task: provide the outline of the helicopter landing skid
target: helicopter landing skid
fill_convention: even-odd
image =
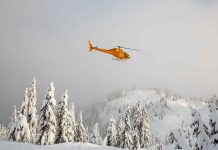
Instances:
[[[123,59],[122,59],[114,57],[113,56],[112,60],[121,61],[123,62],[127,60]]]

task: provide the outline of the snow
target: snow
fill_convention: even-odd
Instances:
[[[170,133],[170,131],[178,129],[181,125],[183,120],[188,124],[190,123],[192,119],[190,107],[192,107],[198,110],[201,115],[203,121],[208,127],[209,125],[209,115],[208,106],[206,103],[202,102],[194,102],[184,99],[177,99],[176,101],[172,101],[170,97],[167,100],[167,104],[169,108],[165,110],[165,113],[162,120],[161,120],[157,117],[151,117],[151,113],[150,116],[150,125],[152,134],[163,137],[164,139],[165,135]],[[119,121],[121,114],[118,114],[119,109],[124,110],[126,105],[135,106],[140,99],[142,106],[145,104],[149,105],[150,101],[151,102],[158,107],[154,107],[156,108],[158,112],[161,97],[165,97],[163,93],[158,93],[154,90],[133,90],[129,91],[126,91],[122,92],[122,97],[116,98],[106,103],[103,108],[100,108],[99,121],[98,119],[99,124],[101,121],[102,128],[105,128],[109,120],[108,119],[109,116],[114,116],[115,121]]]
[[[122,93],[122,97],[118,98],[116,98],[106,103],[107,104],[103,107],[105,108],[99,108],[101,109],[100,112],[101,112],[99,118],[100,119],[103,126],[104,126],[107,124],[108,120],[107,116],[114,116],[115,121],[116,120],[119,120],[117,113],[118,114],[119,109],[124,110],[127,105],[133,106],[134,105],[140,100],[142,103],[143,106],[146,102],[147,104],[151,101],[155,103],[156,102],[161,99],[161,95],[156,94],[155,91],[151,90],[147,91],[139,90],[134,90],[132,91],[123,91]],[[121,111],[124,112],[126,111]]]
[[[36,95],[37,97],[36,90],[36,80],[34,77],[32,83],[31,88],[29,88],[29,96],[27,100],[28,100],[27,103],[28,108],[26,108],[26,110],[27,112],[25,116],[27,117],[28,124],[30,129],[30,139],[32,143],[35,143],[36,141],[37,132],[37,128],[38,116],[35,114],[37,113],[36,104],[37,100]]]
[[[116,150],[119,148],[104,146],[100,146],[88,143],[71,143],[73,142],[60,144],[50,145],[42,146],[30,144],[31,143],[22,143],[12,142],[5,140],[0,140],[0,150],[26,150],[30,149],[35,150]]]
[[[16,136],[14,137],[16,137],[16,141],[20,141],[25,142],[30,141],[30,134],[29,125],[28,125],[26,117],[20,113],[19,112],[18,118],[16,124],[16,133],[15,131]]]
[[[132,114],[134,117],[134,113],[133,109],[137,104],[140,100],[142,107],[148,108],[150,124],[151,139],[153,143],[151,149],[155,149],[155,146],[162,146],[169,135],[171,131],[175,134],[177,141],[171,144],[164,146],[165,149],[174,149],[177,143],[178,146],[183,145],[183,149],[187,149],[189,143],[184,132],[178,130],[184,125],[189,127],[193,120],[191,113],[191,108],[192,108],[198,111],[201,117],[202,122],[201,125],[201,129],[204,123],[209,128],[209,113],[208,104],[204,102],[200,101],[194,101],[182,98],[176,98],[172,96],[166,96],[166,94],[152,90],[131,90],[129,91],[123,91],[118,97],[113,99],[109,101],[104,101],[104,105],[100,104],[97,106],[98,110],[94,113],[90,113],[90,117],[88,119],[99,123],[100,134],[104,140],[105,144],[106,138],[108,125],[110,120],[110,117],[113,116],[115,122],[117,122],[117,132],[120,133],[125,126],[125,123],[119,121],[124,121],[125,113],[128,109],[129,106],[128,117],[130,119],[127,123],[132,126]],[[52,145],[48,146],[40,146],[27,143],[22,144],[14,142],[10,142],[5,140],[0,140],[0,149],[22,149],[27,149],[46,150],[52,149],[56,150],[69,149],[73,150],[100,149],[108,150],[115,149],[120,149],[106,146],[99,146],[95,144],[86,143],[85,139],[85,128],[83,124],[82,111],[78,118],[77,130],[77,134],[81,134],[81,139],[77,139],[78,143],[74,143],[72,142]],[[51,102],[49,106],[48,105],[49,113],[56,105],[54,102],[54,88],[53,83],[51,83],[48,94],[51,98]],[[72,118],[75,123],[74,105],[73,107],[73,103],[69,111],[72,112]],[[199,135],[199,141],[204,138],[205,134]],[[88,124],[92,130],[93,126],[94,125]],[[158,140],[154,142],[154,138],[158,138]],[[214,115],[210,118],[217,118]],[[79,143],[84,141],[85,143]],[[212,148],[216,149],[217,147]],[[51,137],[52,139],[55,137]]]
[[[92,132],[90,143],[101,145],[102,143],[102,139],[100,135],[99,130],[98,123],[96,123],[93,129],[93,134]]]
[[[206,126],[209,127],[209,113],[208,104],[202,101],[193,100],[182,98],[178,98],[178,96],[172,96],[171,94],[167,94],[156,90],[134,90],[127,91],[122,91],[119,97],[112,99],[103,102],[103,105],[99,104],[97,114],[93,114],[93,116],[98,116],[97,119],[100,125],[101,134],[105,135],[104,130],[107,126],[109,122],[109,117],[113,116],[118,123],[123,117],[127,106],[129,105],[132,111],[136,105],[137,106],[138,101],[140,101],[142,106],[147,106],[149,110],[150,125],[152,145],[150,149],[154,149],[158,146],[162,147],[166,149],[175,149],[176,143],[170,144],[165,145],[169,135],[171,131],[176,132],[180,129],[183,123],[187,127],[186,132],[191,132],[190,125],[193,119],[191,115],[191,108],[195,108],[201,114],[201,119]],[[188,142],[186,133],[180,133],[177,137],[177,145],[183,145],[183,149],[188,147]],[[160,142],[156,142],[157,137]]]
[[[110,120],[107,130],[107,132],[105,140],[105,144],[109,146],[115,146],[117,143],[117,135],[116,122],[115,121],[111,116]]]
[[[55,90],[53,82],[52,81],[49,85],[48,90],[44,104],[40,111],[41,111],[41,114],[39,122],[39,130],[38,135],[37,144],[45,145],[50,144],[54,144],[55,140],[56,130],[56,116],[54,112],[55,112],[56,102],[54,95],[55,95]]]

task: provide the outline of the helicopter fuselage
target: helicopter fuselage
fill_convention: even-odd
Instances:
[[[116,57],[117,60],[125,60],[130,59],[130,58],[129,54],[122,49],[120,48],[113,48],[108,50],[106,49],[96,47],[92,47],[92,49],[106,53],[113,55],[115,57]]]
[[[106,49],[92,46],[91,41],[88,41],[89,47],[89,51],[95,50],[105,53],[109,54],[115,57],[115,60],[117,60],[121,61],[130,59],[130,57],[128,53],[124,51],[121,47],[117,47],[116,49],[116,47],[111,49]]]

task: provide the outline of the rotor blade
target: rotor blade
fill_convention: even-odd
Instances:
[[[142,50],[134,49],[130,48],[125,48],[125,49],[137,51],[144,51]]]
[[[116,47],[121,48],[122,48],[130,50],[139,51],[144,51],[142,50],[134,49],[125,47],[119,46]]]

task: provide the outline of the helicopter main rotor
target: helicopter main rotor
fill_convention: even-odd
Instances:
[[[129,50],[140,51],[144,51],[142,50],[136,49],[124,47],[122,46],[116,46],[116,47],[125,49]]]

